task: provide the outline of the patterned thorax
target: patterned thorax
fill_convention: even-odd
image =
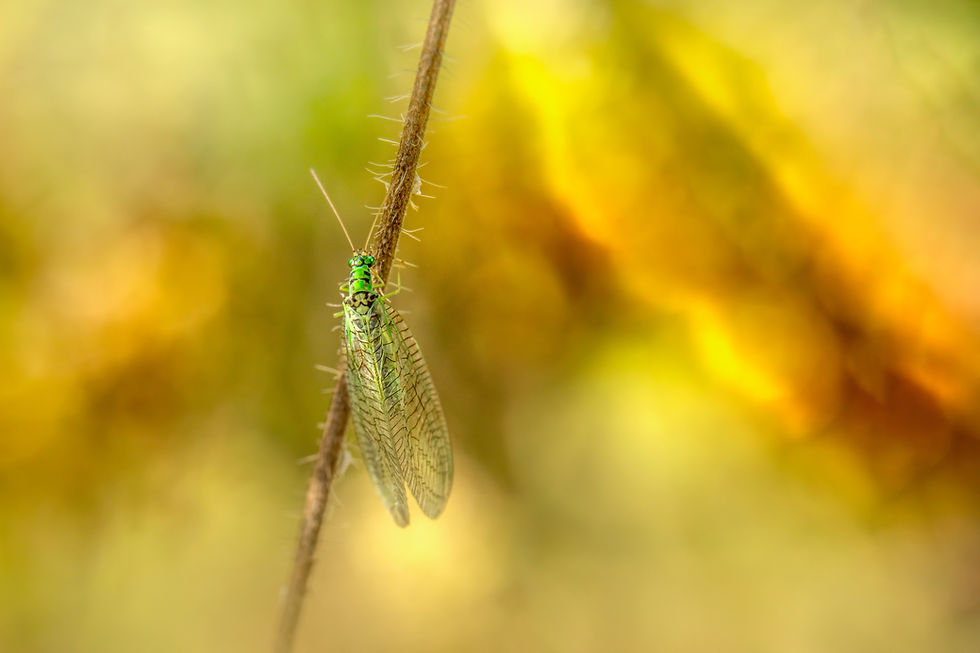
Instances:
[[[378,297],[373,288],[371,266],[374,262],[374,258],[366,253],[356,251],[348,262],[351,268],[348,284],[348,296],[345,300],[345,304],[355,311],[358,315],[365,316],[369,314],[371,307]]]

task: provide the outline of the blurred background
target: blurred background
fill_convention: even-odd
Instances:
[[[971,0],[692,1],[460,0],[420,174],[427,182],[405,226],[422,227],[421,242],[403,238],[405,292],[393,300],[417,334],[446,408],[458,463],[454,492],[444,517],[397,529],[375,495],[349,432],[350,465],[333,489],[297,651],[976,652],[980,639],[980,10]],[[336,303],[350,249],[306,170],[315,166],[358,243],[384,190],[364,168],[392,157],[398,124],[368,116],[403,113],[430,6],[424,2],[17,0],[0,6],[0,648],[19,652],[268,651],[293,553],[308,475],[333,379],[313,365],[337,365]]]

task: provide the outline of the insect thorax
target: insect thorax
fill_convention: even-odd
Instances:
[[[348,295],[344,303],[354,313],[365,318],[371,315],[373,306],[379,295],[374,291],[371,267],[374,259],[367,254],[356,252],[350,261],[351,269],[348,282]]]
[[[360,290],[351,293],[345,300],[345,304],[355,313],[361,316],[366,316],[370,314],[372,306],[378,298],[378,294],[372,291]]]

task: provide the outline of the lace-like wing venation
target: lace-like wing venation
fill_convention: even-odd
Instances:
[[[345,348],[349,395],[355,431],[365,465],[380,497],[396,523],[403,527],[410,523],[406,496],[404,471],[408,466],[407,439],[408,428],[403,414],[404,394],[399,376],[399,357],[396,343],[401,341],[380,300],[374,302],[368,314],[363,317],[345,304],[344,309]]]
[[[421,509],[429,518],[436,518],[442,513],[451,490],[453,474],[453,457],[447,426],[439,398],[417,342],[409,329],[395,309],[379,301],[379,311],[384,315],[383,322],[392,326],[388,331],[392,334],[401,390],[400,400],[408,447],[407,466],[403,460],[402,474]]]

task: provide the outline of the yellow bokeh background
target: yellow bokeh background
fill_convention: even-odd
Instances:
[[[457,9],[420,173],[425,181],[405,227],[424,229],[401,244],[403,293],[392,299],[416,333],[441,394],[454,442],[458,474],[445,516],[397,529],[375,495],[349,433],[343,473],[333,488],[296,651],[968,652],[980,646],[980,255],[980,8],[966,0],[820,3],[464,0]],[[0,652],[269,651],[331,378],[314,367],[337,365],[336,303],[350,249],[306,170],[316,168],[359,242],[384,191],[367,170],[392,157],[398,117],[404,112],[429,8],[426,3],[15,1],[0,8]]]

